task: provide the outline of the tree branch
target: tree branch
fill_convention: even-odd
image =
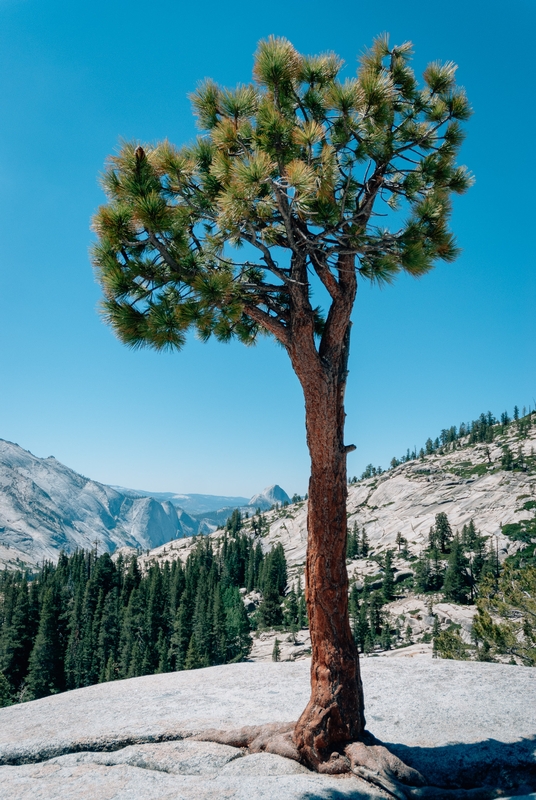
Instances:
[[[244,303],[244,312],[262,327],[268,331],[284,346],[288,348],[290,344],[290,338],[287,328],[279,321],[275,319],[268,314],[257,307],[248,303]]]

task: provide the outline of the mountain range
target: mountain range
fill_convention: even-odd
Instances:
[[[55,457],[39,458],[16,444],[0,439],[0,565],[13,566],[21,565],[34,566],[46,559],[56,561],[61,550],[71,552],[78,548],[114,551],[119,547],[150,550],[174,539],[214,530],[218,524],[210,516],[219,515],[218,522],[224,522],[236,506],[248,507],[247,498],[143,492],[105,485],[87,478],[62,464]],[[269,508],[279,498],[278,502],[288,501],[288,496],[278,487],[274,485],[252,499],[253,507]]]
[[[307,538],[307,501],[290,502],[287,494],[276,484],[251,498],[171,493],[154,493],[104,485],[84,477],[52,458],[40,459],[13,443],[0,440],[0,564],[15,566],[21,562],[31,567],[44,559],[56,560],[60,551],[95,547],[112,552],[119,548],[150,551],[149,558],[185,557],[194,543],[193,535],[205,533],[217,536],[216,531],[237,507],[250,516],[258,508],[265,512],[265,532],[261,540],[266,551],[279,541],[284,547],[291,574],[303,570]],[[498,549],[505,555],[516,546],[502,531],[502,526],[532,517],[528,502],[536,499],[536,425],[521,427],[511,424],[491,442],[468,443],[468,438],[449,444],[421,458],[411,459],[387,471],[363,479],[349,486],[348,523],[365,529],[373,550],[398,549],[397,536],[401,536],[418,552],[425,546],[429,530],[438,512],[446,512],[455,531],[472,519],[484,535],[495,537]],[[505,467],[505,449],[525,460],[523,469]],[[251,529],[251,520],[245,523],[245,530]]]

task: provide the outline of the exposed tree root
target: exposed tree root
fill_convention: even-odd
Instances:
[[[366,733],[363,741],[352,743],[346,746],[344,752],[350,764],[351,771],[361,778],[379,787],[398,800],[405,800],[409,797],[408,788],[420,789],[426,785],[426,781],[418,771],[408,766],[392,753],[370,734]]]
[[[295,722],[289,723],[273,723],[257,726],[245,726],[241,728],[228,731],[216,730],[208,730],[192,738],[201,741],[209,741],[241,748],[247,748],[250,753],[266,752],[276,754],[299,762],[303,761],[292,738]]]
[[[502,794],[499,790],[484,787],[469,789],[451,789],[428,785],[421,773],[406,764],[391,752],[369,732],[365,732],[363,741],[353,742],[313,765],[314,770],[322,774],[336,775],[353,774],[365,781],[376,786],[395,800],[492,800]],[[293,739],[295,723],[272,723],[259,726],[248,726],[228,731],[212,729],[191,737],[199,741],[208,741],[245,749],[250,753],[267,752],[285,757],[311,767],[301,755]]]

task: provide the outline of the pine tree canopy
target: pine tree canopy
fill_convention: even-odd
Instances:
[[[207,79],[191,96],[201,135],[193,144],[178,148],[166,141],[153,145],[126,142],[110,160],[102,180],[109,201],[95,215],[94,228],[99,238],[92,255],[104,292],[103,313],[122,341],[132,347],[181,348],[190,328],[203,340],[212,335],[225,342],[233,337],[252,344],[260,332],[272,334],[287,348],[292,343],[292,314],[297,307],[309,312],[320,351],[329,344],[331,316],[312,307],[312,277],[326,288],[332,307],[354,291],[347,285],[349,271],[373,282],[390,282],[401,270],[417,277],[428,271],[437,259],[452,261],[458,252],[448,226],[451,193],[463,193],[473,180],[464,167],[456,165],[456,156],[463,139],[462,124],[472,113],[463,89],[455,85],[455,64],[430,63],[420,85],[410,67],[411,45],[390,46],[388,36],[380,36],[362,57],[356,77],[341,79],[342,61],[332,53],[309,57],[299,54],[287,39],[272,37],[260,42],[254,60],[253,83],[226,89]]]

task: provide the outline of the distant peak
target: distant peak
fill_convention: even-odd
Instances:
[[[269,508],[277,503],[282,504],[286,502],[289,503],[290,499],[286,492],[278,485],[275,484],[264,489],[262,492],[255,495],[251,498],[248,505],[265,509]]]

